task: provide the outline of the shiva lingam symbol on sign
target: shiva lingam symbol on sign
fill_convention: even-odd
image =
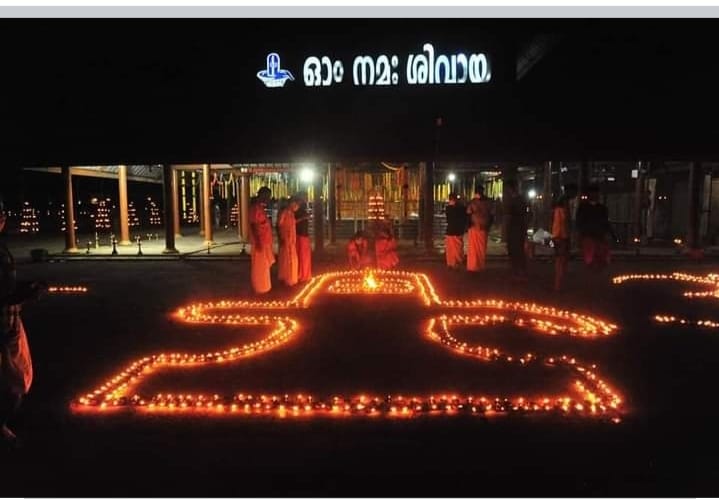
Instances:
[[[483,327],[507,324],[547,335],[594,339],[613,335],[618,327],[597,318],[561,309],[530,303],[485,299],[466,301],[441,299],[426,274],[403,271],[370,270],[330,272],[315,277],[293,298],[283,301],[226,300],[191,304],[176,310],[175,319],[185,323],[242,327],[265,327],[267,331],[264,337],[254,342],[197,353],[182,352],[150,354],[133,362],[90,392],[83,393],[71,405],[76,412],[95,412],[115,410],[135,410],[139,412],[234,413],[238,416],[375,416],[394,417],[464,413],[479,416],[511,414],[557,414],[587,417],[601,417],[619,421],[622,410],[622,398],[599,374],[594,364],[582,362],[570,355],[510,354],[500,347],[473,345],[458,339],[451,331],[456,327]],[[383,294],[415,295],[424,307],[423,335],[426,340],[437,344],[458,355],[490,363],[496,362],[518,368],[527,368],[539,365],[562,369],[571,375],[566,394],[525,397],[432,394],[418,397],[354,395],[315,396],[311,395],[191,394],[180,393],[144,395],[138,391],[139,385],[158,369],[190,370],[198,367],[230,364],[261,355],[284,346],[302,330],[300,323],[292,314],[312,307],[318,294],[342,295]]]
[[[288,70],[281,69],[280,60],[280,56],[276,53],[270,53],[266,59],[266,69],[258,72],[257,76],[267,88],[283,87],[288,80],[293,81],[294,79],[292,73]]]

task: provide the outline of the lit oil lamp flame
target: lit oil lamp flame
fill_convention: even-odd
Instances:
[[[363,285],[363,289],[370,291],[375,291],[379,287],[379,283],[376,280],[374,276],[372,271],[368,271],[364,278]]]

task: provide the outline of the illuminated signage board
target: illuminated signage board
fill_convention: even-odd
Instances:
[[[483,53],[472,53],[438,54],[432,43],[425,43],[422,47],[422,52],[402,57],[396,54],[358,55],[353,58],[346,74],[344,62],[340,59],[333,59],[327,56],[306,56],[302,69],[304,87],[327,87],[341,85],[351,81],[353,86],[364,87],[387,87],[403,85],[447,85],[480,84],[489,82],[492,76],[489,58]],[[268,87],[283,87],[286,81],[295,79],[289,71],[281,69],[279,55],[271,52],[267,57],[267,68],[256,75]]]

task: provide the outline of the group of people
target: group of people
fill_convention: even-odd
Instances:
[[[465,205],[457,193],[451,193],[445,209],[447,224],[445,240],[447,266],[453,269],[460,269],[465,265],[464,248],[464,234],[467,233],[467,245],[466,268],[468,272],[479,272],[485,269],[489,232],[495,220],[494,202],[486,197],[483,185],[477,185],[472,199]],[[506,194],[503,211],[503,235],[514,276],[521,280],[526,278],[526,267],[525,244],[527,237],[527,205],[519,193],[516,182],[510,180],[505,183]]]
[[[571,206],[578,195],[577,185],[569,184],[564,187],[564,193],[553,203],[550,239],[555,251],[555,269],[554,288],[558,291],[562,289],[571,252],[571,235],[577,233],[583,260],[589,268],[599,270],[609,263],[610,254],[609,237],[616,239],[609,221],[607,208],[599,201],[599,189],[596,185],[588,187],[579,204],[573,222]],[[457,193],[450,193],[445,210],[447,223],[445,239],[445,254],[447,267],[460,270],[464,265],[469,272],[479,272],[485,268],[489,232],[495,220],[493,201],[484,196],[484,187],[478,184],[472,199],[465,205]],[[505,196],[502,207],[502,238],[506,245],[513,277],[521,282],[527,279],[528,230],[529,206],[519,191],[516,181],[509,180],[505,182]],[[464,249],[464,237],[467,233],[467,254],[465,262]]]
[[[353,269],[360,269],[370,267],[375,267],[379,269],[388,269],[395,268],[399,263],[399,257],[397,251],[397,240],[395,239],[391,221],[389,220],[379,220],[374,223],[373,227],[370,232],[360,231],[356,232],[349,241],[347,247],[347,254],[349,267]],[[372,252],[372,242],[374,245],[374,252]]]
[[[309,217],[306,194],[300,192],[290,199],[286,205],[279,210],[277,220],[278,252],[277,258],[278,266],[278,279],[289,287],[311,280],[311,247],[309,235]],[[268,293],[272,287],[270,270],[275,261],[272,222],[266,211],[272,193],[268,187],[261,187],[251,205],[249,213],[251,253],[251,283],[254,291],[259,294]]]

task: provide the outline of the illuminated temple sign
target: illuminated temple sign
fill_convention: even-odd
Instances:
[[[412,85],[448,85],[488,83],[491,79],[491,67],[488,57],[483,53],[471,53],[443,54],[436,52],[432,43],[424,43],[421,53],[408,55],[403,59],[397,54],[358,55],[353,58],[347,80],[351,77],[353,86],[397,86],[401,84]],[[308,87],[326,87],[342,84],[345,80],[345,65],[341,59],[332,59],[327,56],[309,56],[304,61],[302,72],[304,85]],[[262,80],[267,87],[278,87],[273,79]],[[270,60],[268,56],[267,70],[260,73],[266,75],[271,73]],[[279,62],[279,55],[272,53],[276,57]]]

